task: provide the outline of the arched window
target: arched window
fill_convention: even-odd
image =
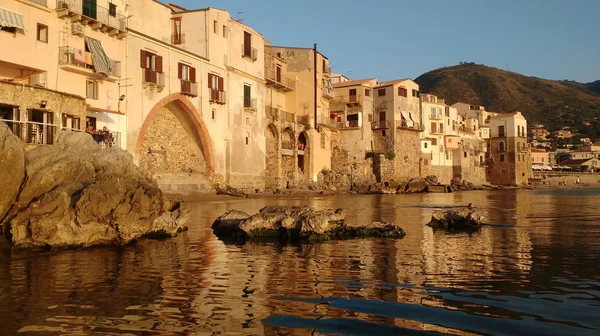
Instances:
[[[498,144],[498,151],[500,152],[504,152],[505,150],[505,143],[504,141],[500,141]]]

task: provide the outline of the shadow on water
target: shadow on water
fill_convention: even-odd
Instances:
[[[7,335],[22,332],[33,334],[112,334],[116,333],[285,335],[318,334],[375,335],[408,334],[532,334],[597,335],[600,331],[600,267],[600,216],[597,212],[597,192],[570,194],[523,190],[519,191],[479,191],[464,193],[404,195],[353,195],[312,198],[263,198],[239,199],[227,198],[191,204],[194,212],[189,231],[175,238],[160,241],[142,240],[130,246],[31,254],[13,254],[0,243],[0,332]],[[362,222],[387,221],[397,223],[408,233],[404,239],[355,239],[306,244],[254,243],[226,244],[213,235],[210,225],[223,212],[234,209],[254,213],[266,205],[306,205],[317,208],[345,208],[348,221]],[[434,210],[461,207],[473,201],[488,224],[475,233],[448,234],[425,226]],[[570,209],[577,209],[576,216],[569,216]]]

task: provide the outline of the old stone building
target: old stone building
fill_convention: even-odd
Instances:
[[[519,111],[512,113],[498,113],[490,118],[490,126],[491,130],[490,143],[490,161],[487,168],[487,180],[491,183],[497,185],[505,185],[520,186],[528,183],[528,179],[532,177],[530,152],[527,140],[527,121]]]

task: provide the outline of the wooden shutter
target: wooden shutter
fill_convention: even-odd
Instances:
[[[247,32],[244,32],[244,56],[251,56],[251,34]]]
[[[224,90],[223,79],[222,77],[218,77],[218,90],[222,92]]]
[[[178,63],[178,79],[182,80],[183,69],[183,65],[182,63]]]
[[[212,79],[213,75],[209,73],[208,76],[208,85],[209,89],[210,89],[214,88],[212,86]]]
[[[162,56],[158,56],[157,54],[156,59],[156,71],[159,73],[163,73],[163,62],[162,64],[163,59]]]
[[[147,69],[146,68],[148,67],[147,62],[147,52],[144,50],[140,50],[140,64],[141,68]]]
[[[190,67],[190,80],[192,83],[196,83],[196,69],[194,67]]]

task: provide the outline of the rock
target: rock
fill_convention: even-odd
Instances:
[[[2,188],[0,188],[0,223],[15,200],[18,194],[25,177],[25,153],[21,142],[17,136],[13,135],[10,129],[4,122],[0,122],[0,181],[2,181]],[[0,225],[0,233],[2,233],[2,228]]]
[[[268,206],[259,210],[258,214],[250,215],[239,211],[233,210],[225,213],[214,221],[212,228],[218,237],[224,239],[277,239],[286,241],[291,240],[326,240],[332,238],[359,237],[378,237],[401,238],[405,236],[405,232],[399,227],[390,223],[375,223],[364,225],[346,225],[344,221],[345,217],[342,209],[332,210],[334,209],[314,210],[308,207],[292,206]]]
[[[241,190],[238,189],[229,185],[225,185],[224,187],[220,185],[217,185],[215,189],[216,189],[216,194],[219,195],[227,195],[237,197],[248,197],[248,195]]]
[[[407,184],[404,186],[403,191],[409,193],[416,193],[425,192],[428,186],[428,182],[424,179],[420,178],[414,178],[410,180],[409,180]]]
[[[48,248],[83,247],[98,245],[123,245],[143,236],[171,236],[186,229],[189,211],[182,209],[180,203],[167,201],[155,181],[150,178],[148,173],[135,166],[131,155],[119,148],[101,149],[88,134],[75,132],[60,132],[55,146],[41,146],[27,152],[25,170],[26,178],[17,199],[5,217],[0,222],[5,229],[5,235],[15,248]]]
[[[474,230],[480,228],[482,224],[480,220],[484,217],[476,215],[474,211],[467,209],[462,209],[460,210],[436,211],[432,214],[431,220],[427,225],[435,229],[443,229],[451,231],[464,230]]]

